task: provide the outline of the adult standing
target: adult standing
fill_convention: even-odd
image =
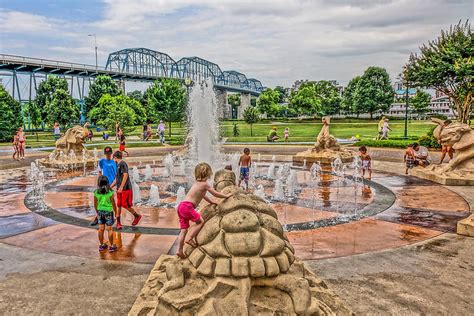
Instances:
[[[59,123],[57,122],[55,122],[53,128],[53,132],[55,140],[57,140],[61,137],[61,133]]]
[[[383,117],[379,120],[378,125],[378,134],[377,138],[378,140],[382,139],[383,132],[382,129],[383,131],[383,126],[386,118],[385,116],[381,116]]]
[[[142,133],[143,137],[143,141],[145,141],[147,137],[148,125],[146,121],[143,124]]]
[[[391,130],[390,126],[389,128],[388,118],[385,118],[384,121],[382,128],[382,139],[388,139],[388,132],[393,130]]]
[[[415,159],[415,166],[420,166],[424,167],[428,166],[431,162],[431,160],[428,149],[426,147],[422,146],[421,147],[417,142],[413,143],[413,148]]]
[[[163,120],[160,120],[160,122],[157,128],[157,133],[159,137],[160,142],[163,144],[165,144],[165,130],[166,128],[164,122],[163,124]]]
[[[105,176],[108,180],[109,186],[114,182],[117,174],[117,165],[113,159],[112,158],[113,151],[111,147],[109,146],[108,146],[104,148],[104,155],[105,157],[99,160],[98,167],[98,180],[101,176]],[[94,226],[98,224],[98,220],[97,215],[96,217],[90,224],[90,226]]]
[[[24,160],[25,158],[26,139],[26,135],[22,127],[19,127],[18,131],[19,155],[19,159]]]

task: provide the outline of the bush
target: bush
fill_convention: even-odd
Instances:
[[[418,143],[422,146],[424,146],[430,148],[441,148],[441,145],[439,144],[437,139],[433,136],[433,132],[436,127],[433,127],[425,136],[421,136],[418,140]]]
[[[353,145],[357,146],[378,147],[400,148],[406,148],[409,144],[413,143],[413,140],[395,140],[389,139],[391,140],[365,140],[357,142]]]

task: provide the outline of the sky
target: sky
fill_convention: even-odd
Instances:
[[[124,48],[144,47],[167,53],[176,61],[183,57],[198,56],[218,64],[222,70],[234,70],[244,73],[247,77],[260,79],[264,86],[273,87],[279,85],[290,87],[295,80],[304,79],[315,80],[336,80],[345,85],[353,76],[361,75],[366,68],[373,65],[386,68],[394,81],[412,52],[417,52],[420,45],[436,38],[442,29],[446,29],[460,20],[472,19],[474,15],[474,0],[331,0],[273,0],[269,1],[253,0],[85,0],[0,0],[0,53],[90,64],[95,64],[94,41],[88,34],[96,34],[97,40],[99,65],[105,66],[108,54]]]

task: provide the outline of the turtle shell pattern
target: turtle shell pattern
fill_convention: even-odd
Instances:
[[[224,189],[222,193],[233,192],[235,194],[218,205],[209,205],[200,212],[206,222],[196,238],[199,246],[195,249],[189,246],[185,247],[185,251],[191,264],[196,268],[199,274],[210,277],[270,277],[287,272],[294,261],[294,250],[283,232],[282,226],[278,220],[276,212],[260,198],[252,194],[246,194],[233,185]]]

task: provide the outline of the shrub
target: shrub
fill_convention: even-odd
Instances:
[[[355,143],[354,146],[380,147],[399,148],[406,148],[409,144],[413,143],[413,140],[393,140],[389,139],[391,140],[363,140]]]
[[[436,127],[433,127],[425,136],[421,136],[418,140],[419,144],[426,147],[431,148],[441,148],[441,145],[439,144],[437,139],[433,136],[433,132]]]

